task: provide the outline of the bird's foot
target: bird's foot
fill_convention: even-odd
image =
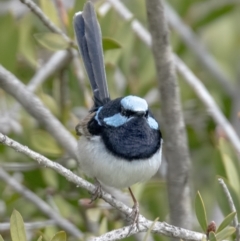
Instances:
[[[101,198],[102,196],[102,187],[99,181],[95,178],[95,184],[96,188],[94,192],[91,197],[91,200],[89,204],[92,204],[97,198]]]
[[[132,211],[130,215],[129,216],[130,220],[131,218],[131,226],[129,230],[128,235],[131,233],[135,226],[139,231],[139,216],[140,212],[139,209],[139,205],[137,201],[136,201],[133,206],[132,209]]]

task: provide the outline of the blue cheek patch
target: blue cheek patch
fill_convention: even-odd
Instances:
[[[151,117],[148,117],[147,120],[148,124],[150,127],[150,128],[158,130],[159,127],[157,122],[156,121],[156,120]]]
[[[124,124],[131,119],[133,118],[128,118],[124,116],[123,116],[119,113],[117,114],[116,114],[110,117],[104,118],[103,120],[107,125],[115,127],[118,127]]]
[[[102,125],[98,117],[100,110],[101,112],[102,107],[100,107],[97,111],[95,117],[94,117],[96,121],[97,121],[100,126]]]

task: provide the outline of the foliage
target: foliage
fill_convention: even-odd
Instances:
[[[240,214],[240,165],[239,160],[220,127],[217,127],[206,109],[190,87],[180,77],[179,82],[192,162],[192,193],[198,193],[195,202],[195,211],[200,225],[193,223],[193,229],[206,231],[208,226],[206,214],[212,220],[219,224],[216,233],[210,232],[209,236],[210,240],[221,240],[231,236],[235,229],[229,226],[235,214],[231,212],[226,197],[216,181],[216,176],[223,177],[229,188],[234,200],[238,214]],[[51,170],[32,165],[32,160],[3,146],[0,146],[0,166],[10,171],[17,180],[47,202],[65,218],[71,220],[77,227],[88,235],[92,234],[97,235],[112,229],[124,226],[124,222],[116,210],[105,208],[103,201],[98,199],[92,207],[88,205],[89,194],[85,190],[78,188]],[[131,21],[126,22],[111,8],[104,16],[99,14],[98,16],[103,35],[103,43],[107,76],[111,98],[132,94],[141,96],[147,99],[155,116],[161,121],[160,104],[154,94],[158,91],[154,64],[151,51],[133,32],[131,28]],[[44,63],[58,50],[66,49],[69,45],[57,34],[50,33],[49,29],[31,12],[23,12],[18,17],[7,11],[0,13],[0,63],[27,85]],[[222,5],[213,0],[209,1],[194,0],[190,1],[169,0],[169,2],[185,22],[199,37],[224,71],[232,78],[236,77],[238,69],[240,44],[239,39],[239,5],[232,3]],[[10,116],[11,121],[4,122],[0,128],[7,132],[12,138],[55,161],[59,162],[75,172],[79,171],[76,163],[67,156],[64,151],[41,125],[22,109],[16,107],[16,101],[5,93],[0,90],[0,121]],[[88,110],[88,100],[83,89],[79,88],[73,63],[70,63],[55,73],[45,82],[38,87],[36,94],[69,131],[75,135],[74,129],[79,120]],[[9,232],[5,232],[0,235],[0,240],[19,240],[14,237],[18,236],[24,241],[26,236],[22,219],[19,213],[15,211],[11,214],[14,209],[19,210],[24,219],[30,222],[48,219],[35,206],[25,200],[1,181],[0,186],[0,222],[11,222],[11,238]],[[171,41],[173,49],[204,83],[224,113],[238,129],[240,124],[233,121],[237,114],[232,108],[237,104],[235,96],[229,96],[214,78],[199,64],[198,60],[183,43],[176,31],[172,30]],[[133,188],[140,203],[141,213],[154,221],[158,216],[160,221],[168,221],[169,214],[167,201],[166,178],[166,163],[163,163],[160,173],[162,178],[155,178],[144,184],[137,184]],[[40,0],[39,5],[46,15],[71,38],[74,38],[72,19],[74,13],[82,10],[85,1],[75,1],[74,5],[64,9],[47,0]],[[36,232],[32,232],[32,240],[66,240],[66,235],[55,226],[47,226]],[[123,1],[141,23],[147,27],[144,0],[127,1]],[[90,91],[86,76],[83,80],[83,85]],[[166,240],[166,238],[154,235],[154,240]],[[228,83],[237,85],[236,80]],[[19,168],[14,168],[13,164],[17,163]],[[226,218],[218,219],[219,214]],[[126,240],[135,240],[131,236]],[[217,210],[218,203],[221,211]],[[68,240],[75,240],[71,236]],[[102,4],[98,2],[97,7]]]
[[[215,222],[212,221],[208,226],[207,222],[207,218],[205,206],[201,196],[199,192],[198,192],[195,199],[195,210],[198,221],[204,233],[206,233],[206,234],[210,241],[219,241],[227,239],[225,238],[230,238],[233,233],[237,230],[233,227],[229,227],[228,225],[230,225],[234,218],[237,212],[233,212],[226,216],[216,230],[216,226]]]
[[[21,215],[17,210],[14,210],[11,216],[10,223],[10,228],[11,240],[14,241],[26,241],[28,240],[26,234],[25,227],[22,216]],[[51,238],[51,241],[66,241],[66,233],[63,231],[61,231],[57,233]],[[43,237],[41,236],[39,236],[38,241],[44,241]],[[3,241],[4,241],[1,235],[0,236],[0,240]]]

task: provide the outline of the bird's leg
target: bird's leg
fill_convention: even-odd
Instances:
[[[91,200],[89,204],[92,204],[94,200],[95,201],[97,198],[101,198],[102,196],[102,187],[100,183],[97,179],[98,178],[93,178],[95,179],[95,183],[94,183],[96,187],[96,188],[94,192],[91,197]]]
[[[136,224],[136,225],[139,230],[139,204],[134,195],[130,187],[128,188],[131,196],[134,203],[133,208],[132,206],[132,211],[130,215],[130,216],[132,219],[133,220],[132,225],[129,231],[130,234],[132,230],[135,224]]]

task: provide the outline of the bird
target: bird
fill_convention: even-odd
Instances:
[[[134,95],[129,95],[111,100],[109,94],[105,70],[102,43],[102,36],[100,26],[97,19],[93,4],[88,1],[84,6],[83,11],[78,12],[74,15],[73,22],[74,29],[78,47],[88,76],[93,93],[93,100],[94,104],[84,119],[82,119],[76,127],[76,133],[80,136],[77,149],[78,155],[78,161],[81,169],[87,176],[96,179],[96,190],[92,197],[92,201],[101,196],[101,188],[102,184],[119,189],[128,188],[134,204],[132,210],[132,215],[133,223],[137,223],[139,215],[139,205],[131,189],[132,184],[146,181],[152,177],[158,170],[161,164],[162,146],[163,142],[159,124],[151,112],[145,99]]]

